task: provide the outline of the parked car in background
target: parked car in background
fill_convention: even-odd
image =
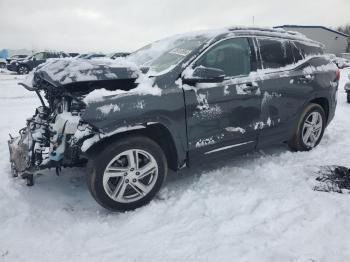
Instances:
[[[7,65],[7,69],[10,71],[14,71],[18,73],[19,74],[27,74],[36,67],[41,64],[46,62],[48,60],[46,59],[55,58],[64,58],[69,57],[69,55],[63,52],[54,52],[47,51],[43,52],[38,52],[31,56],[26,59],[18,61],[15,60],[11,62],[11,63]]]
[[[333,63],[335,63],[339,69],[344,69],[342,68],[350,67],[350,60],[340,57],[335,56],[334,54],[330,54],[329,56]]]
[[[89,54],[84,53],[82,54],[77,55],[79,56],[73,57],[76,59],[82,59]]]
[[[350,73],[348,76],[348,80],[344,87],[345,90],[347,94],[347,102],[350,103]]]
[[[31,119],[27,119],[27,127],[21,129],[19,136],[9,140],[10,158],[13,174],[32,179],[34,173],[41,169],[54,168],[59,172],[62,167],[87,166],[87,177],[89,190],[97,202],[108,209],[122,211],[135,209],[150,202],[164,184],[169,168],[174,170],[244,153],[278,143],[287,143],[293,151],[309,151],[320,143],[326,127],[334,117],[340,71],[323,53],[322,45],[298,34],[271,29],[233,27],[219,30],[189,33],[160,40],[133,53],[115,66],[106,60],[106,65],[94,60],[83,62],[77,59],[52,61],[41,66],[35,71],[32,80],[22,84],[26,89],[36,92],[42,103]]]
[[[18,55],[13,55],[5,60],[7,61],[7,64],[10,64],[12,61],[17,60],[15,61],[20,61],[25,59],[29,57],[29,55],[25,55],[17,54]]]
[[[68,53],[70,57],[75,57],[79,56],[79,53]]]
[[[342,58],[338,58],[336,62],[336,65],[339,66],[337,67],[341,69],[345,68],[350,67],[350,60],[348,59]]]
[[[130,53],[124,52],[117,52],[115,53],[114,53],[109,56],[111,59],[115,59],[119,57],[128,57],[126,56],[130,55]]]
[[[0,69],[6,68],[6,64],[7,64],[5,59],[4,58],[0,58]]]
[[[87,60],[98,58],[106,57],[106,55],[102,53],[89,53],[85,54],[82,54],[78,56],[77,56],[74,58],[81,59],[89,59]]]

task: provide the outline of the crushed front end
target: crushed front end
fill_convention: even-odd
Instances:
[[[135,69],[118,65],[101,64],[97,61],[83,61],[68,59],[57,59],[38,66],[26,79],[21,85],[28,90],[36,93],[41,102],[41,106],[36,109],[34,115],[27,120],[26,126],[19,131],[19,136],[15,137],[10,136],[9,144],[11,168],[14,176],[19,175],[30,180],[28,184],[32,184],[32,176],[40,170],[48,168],[55,168],[58,174],[62,167],[77,167],[85,165],[87,161],[87,156],[82,150],[84,142],[104,133],[94,125],[101,120],[102,115],[97,112],[97,108],[93,109],[92,115],[84,122],[84,114],[88,109],[88,105],[82,101],[88,94],[97,89],[104,89],[109,91],[120,90],[126,91],[136,87],[135,80],[141,72],[135,73]]]
[[[81,121],[81,116],[85,109],[85,104],[79,100],[79,96],[73,96],[64,89],[53,86],[44,80],[37,77],[35,81],[35,91],[30,87],[23,84],[26,88],[37,93],[42,103],[40,107],[36,108],[33,116],[26,121],[26,126],[19,131],[19,135],[15,137],[11,136],[8,142],[10,154],[11,169],[14,176],[20,176],[27,179],[27,185],[33,185],[33,175],[46,168],[55,168],[58,175],[62,167],[75,167],[84,166],[87,160],[80,148],[84,140],[92,136],[98,132],[90,125]]]

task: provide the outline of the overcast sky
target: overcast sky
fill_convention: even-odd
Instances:
[[[223,27],[233,25],[253,25],[253,15],[257,26],[273,26],[286,24],[335,26],[350,23],[350,0],[217,0],[93,0],[0,0],[0,48],[17,49],[21,48],[32,49],[43,49],[84,52],[89,51],[101,51],[105,52],[120,51],[131,51],[160,38],[174,34],[193,30]]]

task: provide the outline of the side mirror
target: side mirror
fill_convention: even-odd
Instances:
[[[183,79],[184,84],[187,84],[192,85],[198,83],[219,83],[223,82],[225,75],[224,71],[220,69],[215,68],[211,68],[200,66],[196,67],[190,75],[184,75]]]
[[[31,58],[33,59],[31,60],[36,61],[36,58],[34,57]]]

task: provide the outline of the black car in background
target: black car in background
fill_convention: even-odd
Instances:
[[[117,52],[110,55],[110,57],[111,59],[115,59],[119,57],[126,57],[131,54],[127,52]]]
[[[33,80],[22,84],[29,90],[34,91],[41,97],[42,106],[37,108],[33,117],[27,120],[27,127],[21,129],[19,136],[9,141],[10,157],[13,174],[28,178],[40,169],[55,168],[59,172],[62,167],[87,166],[88,187],[95,200],[108,209],[121,211],[134,209],[146,204],[158,193],[167,176],[168,168],[174,170],[244,153],[279,143],[286,143],[294,151],[309,151],[320,143],[326,127],[334,117],[340,70],[323,53],[322,45],[296,33],[270,29],[232,27],[224,29],[183,34],[157,41],[137,51],[115,64],[96,60],[85,61],[77,59],[51,61],[35,70]]]
[[[5,60],[7,61],[7,64],[9,64],[13,61],[20,61],[25,59],[29,56],[27,55],[23,55],[19,54],[17,55],[13,55]]]
[[[36,67],[41,64],[46,62],[48,60],[46,59],[55,58],[63,58],[70,57],[69,55],[63,52],[52,52],[46,51],[44,52],[40,52],[36,53],[28,58],[23,60],[15,60],[8,64],[7,67],[8,70],[17,72],[19,74],[27,74]]]
[[[81,54],[75,57],[77,59],[85,59],[89,60],[97,58],[101,58],[106,57],[106,55],[102,53],[87,53],[85,54]]]
[[[347,102],[350,103],[350,74],[349,76],[349,81],[345,84],[344,88],[347,94]]]
[[[79,53],[74,52],[72,53],[68,53],[70,57],[76,57],[80,55]]]

